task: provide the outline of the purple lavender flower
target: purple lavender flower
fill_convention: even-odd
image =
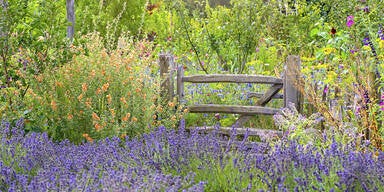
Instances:
[[[221,144],[223,138],[215,133],[202,134],[195,131],[188,132],[183,129],[179,130],[167,129],[163,126],[141,137],[123,141],[118,138],[109,138],[97,142],[74,145],[68,141],[52,142],[46,133],[30,133],[25,136],[18,126],[23,126],[21,119],[14,127],[9,123],[3,121],[0,126],[0,152],[0,191],[201,191],[208,190],[219,191],[223,189],[231,191],[273,191],[295,189],[302,191],[317,190],[324,191],[323,186],[342,191],[379,191],[378,186],[383,186],[384,170],[384,156],[382,151],[377,158],[367,152],[358,152],[353,145],[344,145],[335,141],[327,147],[320,149],[310,145],[304,146],[294,140],[277,142],[274,147],[256,144],[246,147],[245,139],[241,142],[235,142],[236,135],[231,135],[231,144]],[[215,176],[219,174],[225,179],[219,181],[233,188],[213,188],[221,186],[215,185]],[[188,172],[194,170],[199,173],[199,178],[195,177],[196,173]],[[202,177],[204,173],[208,176],[207,181]],[[231,148],[227,151],[222,147],[227,147]],[[332,175],[332,180],[325,178]],[[231,179],[227,181],[228,172]],[[263,189],[255,188],[263,185]]]
[[[380,24],[379,26],[378,35],[381,40],[384,40],[384,33],[383,26]]]
[[[366,46],[368,46],[370,44],[370,40],[369,36],[366,36],[363,40],[363,44]]]

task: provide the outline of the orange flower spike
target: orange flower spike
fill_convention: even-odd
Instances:
[[[98,115],[94,112],[92,114],[92,119],[96,121],[100,121],[100,119]]]
[[[92,98],[87,98],[85,103],[87,107],[87,108],[91,108],[92,102]]]
[[[95,91],[96,95],[98,95],[103,91],[99,88],[97,88],[96,93]]]
[[[88,87],[86,83],[83,83],[82,86],[82,91],[85,92],[88,90]]]
[[[102,128],[103,127],[99,124],[97,122],[94,126],[97,132],[101,130]]]
[[[86,136],[86,139],[87,141],[92,143],[93,141],[93,139],[92,138],[88,136],[87,138]]]
[[[56,87],[62,87],[63,85],[63,83],[62,82],[56,81],[55,84]]]
[[[106,92],[107,91],[109,87],[109,83],[105,83],[102,87],[102,91]]]
[[[168,102],[168,106],[170,107],[174,107],[175,105],[175,103],[173,102]]]
[[[132,114],[128,113],[122,118],[123,123],[124,122],[128,121],[128,120],[131,115]]]
[[[96,71],[94,70],[92,70],[90,74],[90,75],[92,78],[96,76]]]
[[[122,139],[126,138],[127,135],[124,133],[120,135],[121,140]]]
[[[83,97],[83,94],[81,94],[77,97],[78,101],[81,101]]]
[[[127,102],[125,98],[126,97],[121,97],[120,100],[122,103],[127,104]]]
[[[111,109],[109,110],[113,118],[114,117],[115,117],[116,114],[114,109]]]
[[[111,104],[112,102],[112,98],[110,94],[106,95],[106,96],[108,104]]]
[[[51,102],[51,107],[55,112],[57,109],[57,104],[53,99]]]

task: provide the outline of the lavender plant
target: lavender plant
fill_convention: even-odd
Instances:
[[[54,142],[48,138],[46,133],[30,133],[26,134],[22,131],[23,119],[13,126],[5,121],[0,126],[1,139],[0,148],[0,190],[5,191],[184,191],[253,191],[257,190],[274,191],[312,190],[317,191],[382,191],[384,184],[384,152],[378,151],[373,153],[356,151],[354,145],[343,145],[335,141],[323,150],[311,145],[304,146],[295,141],[283,142],[271,147],[256,144],[248,145],[244,142],[234,142],[234,135],[223,145],[223,139],[214,133],[202,135],[196,132],[187,132],[182,128],[178,131],[161,127],[141,137],[122,139],[116,137],[79,145],[74,145],[68,141]]]

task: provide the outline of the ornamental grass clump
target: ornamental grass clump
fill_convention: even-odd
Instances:
[[[383,191],[384,181],[384,153],[380,151],[371,153],[359,151],[352,145],[344,145],[335,141],[321,149],[311,145],[302,145],[295,141],[287,141],[276,144],[272,147],[254,143],[248,146],[245,142],[235,142],[236,135],[231,135],[227,140],[213,132],[208,134],[201,134],[193,131],[189,133],[182,128],[177,131],[161,126],[151,132],[140,137],[123,139],[116,137],[103,139],[92,143],[86,141],[80,145],[76,145],[66,140],[59,142],[54,142],[44,133],[23,133],[23,118],[15,126],[3,121],[0,127],[1,138],[0,143],[0,191],[7,191],[184,191],[312,191]]]
[[[102,40],[97,34],[91,34],[83,38],[87,39],[85,45],[73,48],[79,50],[80,54],[73,57],[72,61],[52,71],[48,71],[35,77],[35,81],[27,93],[31,100],[28,107],[32,110],[28,117],[27,129],[47,131],[50,136],[56,140],[69,139],[75,143],[79,143],[84,140],[91,142],[97,139],[113,136],[125,137],[138,135],[149,131],[151,127],[160,125],[156,115],[168,116],[174,109],[163,105],[160,96],[160,90],[159,79],[155,73],[157,65],[156,61],[152,56],[152,45],[144,41],[135,42],[129,37],[120,38],[117,48],[109,51],[103,47]],[[174,114],[174,121],[167,121],[166,125],[171,127],[171,123],[176,123],[179,116]]]

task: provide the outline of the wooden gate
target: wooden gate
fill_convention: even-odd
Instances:
[[[230,127],[220,127],[220,131],[228,134],[234,129],[236,129],[237,134],[243,134],[247,131],[249,135],[258,135],[258,136],[271,134],[276,135],[281,135],[280,131],[264,129],[246,128],[243,127],[244,123],[250,120],[253,115],[275,115],[280,109],[268,107],[264,107],[271,99],[284,99],[284,108],[290,103],[294,103],[296,108],[300,110],[301,105],[300,100],[301,98],[300,93],[297,87],[297,79],[299,79],[300,69],[300,58],[297,56],[288,56],[285,66],[284,74],[282,78],[258,75],[232,74],[218,74],[200,75],[184,76],[183,66],[179,66],[175,67],[174,58],[171,54],[161,54],[159,59],[160,63],[160,73],[163,80],[162,85],[165,94],[170,98],[175,97],[174,90],[173,76],[176,67],[177,71],[176,86],[176,94],[179,100],[182,100],[184,96],[184,82],[195,83],[245,83],[266,84],[270,85],[269,89],[264,93],[248,93],[248,97],[255,97],[259,98],[254,106],[230,105],[208,104],[202,104],[187,106],[190,113],[223,113],[240,114],[240,116],[234,124]],[[215,129],[214,127],[206,126],[204,127],[194,127],[194,129],[199,129],[208,131]],[[283,89],[283,94],[278,94],[281,89]]]

